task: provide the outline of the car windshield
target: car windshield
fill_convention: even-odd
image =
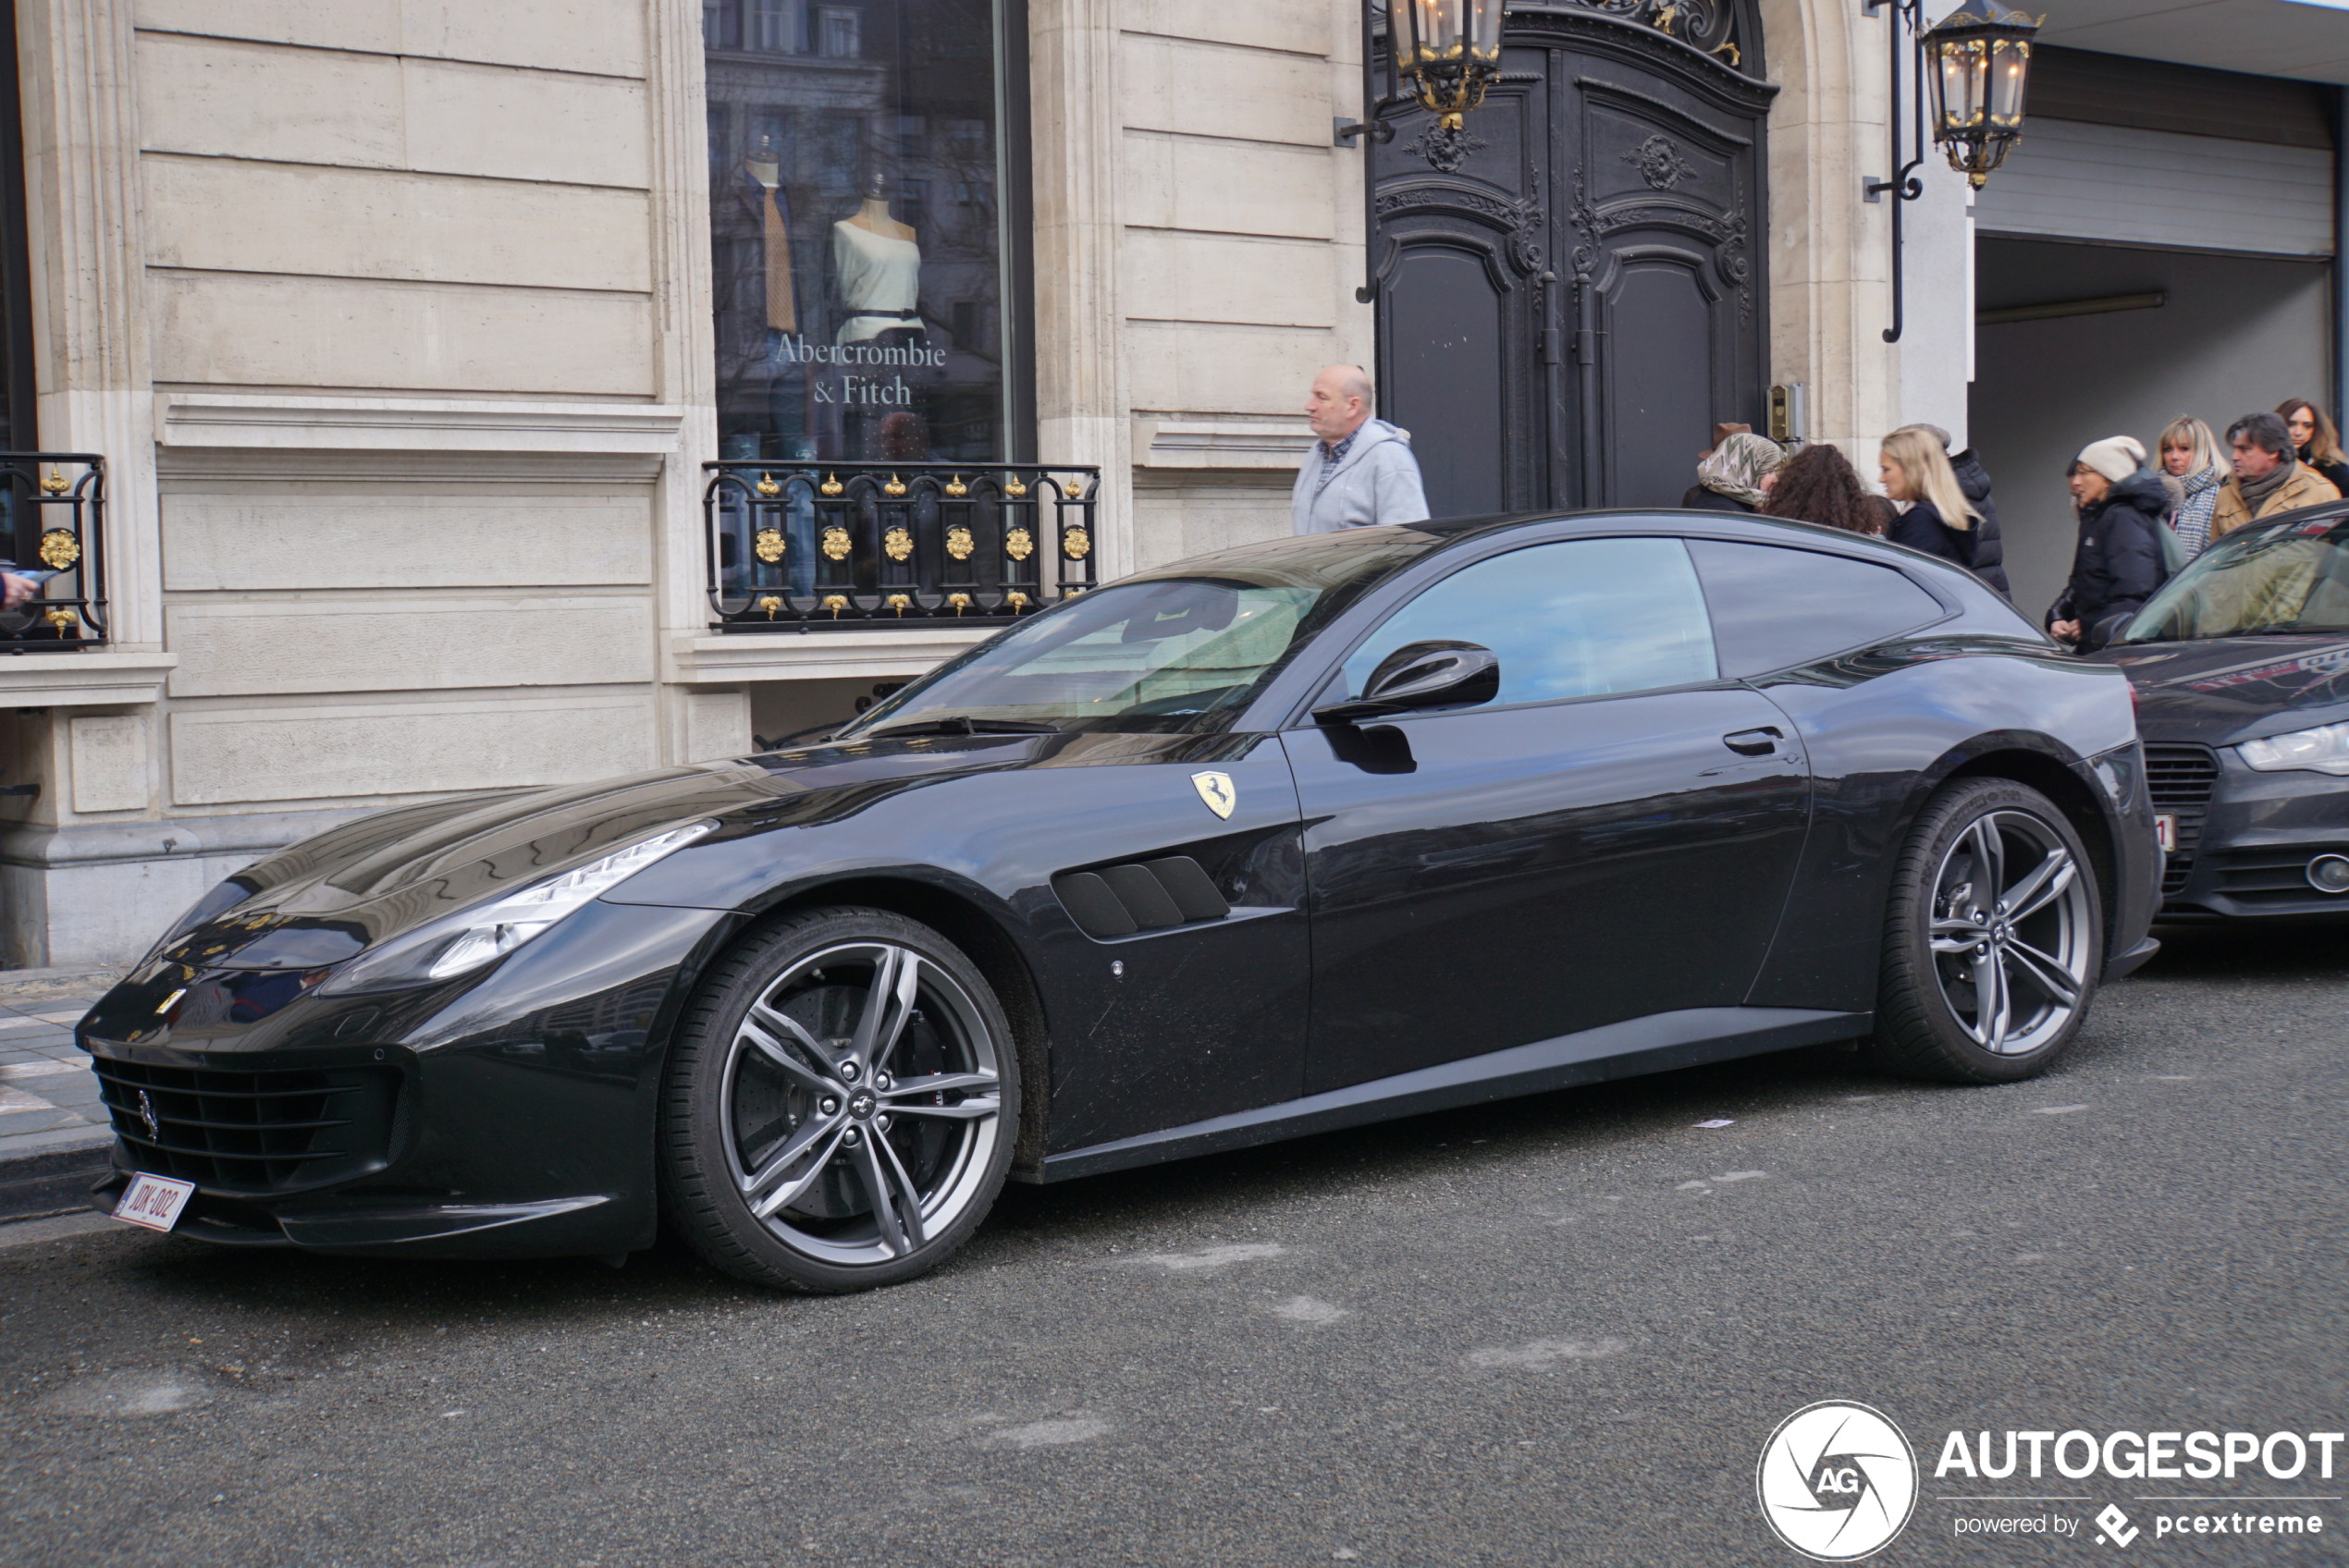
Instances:
[[[2349,518],[2334,517],[2237,532],[2212,545],[2147,603],[2124,633],[2123,642],[2140,643],[2281,632],[2349,632]]]
[[[1203,557],[1073,597],[973,650],[874,707],[836,738],[875,739],[896,733],[971,733],[1091,729],[1198,733],[1224,728],[1297,649],[1367,587],[1441,542],[1440,534],[1399,526],[1286,539]]]

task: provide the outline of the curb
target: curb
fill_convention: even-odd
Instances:
[[[86,1207],[89,1189],[111,1170],[114,1136],[108,1129],[91,1128],[85,1136],[18,1155],[0,1155],[0,1222],[72,1212]]]

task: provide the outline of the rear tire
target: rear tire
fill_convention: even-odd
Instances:
[[[2085,1018],[2103,963],[2104,921],[2094,871],[2076,831],[2060,810],[2040,792],[2009,779],[1974,778],[1956,781],[1934,796],[1912,827],[1896,865],[1888,905],[1875,1031],[1863,1051],[1876,1067],[1900,1076],[1956,1083],[1987,1084],[2021,1081],[2043,1072],[2068,1047]]]
[[[790,917],[755,936],[721,961],[688,1007],[667,1068],[659,1148],[664,1207],[672,1229],[712,1266],[758,1284],[830,1294],[894,1283],[929,1272],[958,1249],[987,1215],[1005,1179],[1019,1118],[1018,1058],[1005,1013],[978,967],[935,931],[886,911],[835,907]]]

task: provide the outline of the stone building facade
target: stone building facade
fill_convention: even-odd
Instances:
[[[32,787],[0,798],[0,963],[120,962],[236,864],[351,814],[447,792],[555,783],[724,756],[845,713],[878,682],[910,678],[981,633],[941,620],[756,636],[711,630],[703,467],[734,438],[719,397],[730,231],[744,245],[838,227],[868,192],[812,182],[766,217],[761,171],[809,156],[792,120],[729,121],[719,112],[758,53],[800,60],[843,93],[886,39],[907,93],[945,62],[991,81],[995,117],[899,111],[876,131],[933,160],[991,146],[988,194],[930,168],[915,232],[943,233],[950,202],[990,204],[1001,250],[968,301],[921,300],[932,332],[1004,379],[965,434],[1032,463],[1098,465],[1098,567],[1103,576],[1286,531],[1288,483],[1308,437],[1298,403],[1317,366],[1379,356],[1366,276],[1364,154],[1332,129],[1363,113],[1359,0],[15,0],[24,205],[16,257],[30,324],[19,343],[32,417],[12,408],[20,449],[104,455],[109,604],[104,647],[0,654],[0,787]],[[1808,435],[1870,456],[1876,435],[1911,418],[1963,430],[1970,322],[1963,186],[1931,160],[1909,220],[1906,336],[1888,344],[1888,208],[1860,194],[1886,168],[1888,18],[1842,0],[1762,0],[1747,23],[1766,43],[1765,221],[1748,237],[1767,382],[1803,388]],[[754,290],[769,328],[830,274],[812,239]],[[1702,417],[1753,417],[1757,386]],[[867,239],[910,211],[900,182]],[[818,423],[771,398],[756,418]],[[944,17],[986,43],[939,43]]]

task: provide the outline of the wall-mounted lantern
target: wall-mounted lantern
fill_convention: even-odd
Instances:
[[[1459,130],[1463,116],[1478,106],[1500,71],[1504,0],[1398,0],[1396,9],[1403,11],[1407,32],[1397,55],[1400,72],[1411,80],[1420,103],[1447,130]]]
[[[1928,88],[1932,101],[1931,143],[1943,147],[1952,166],[1979,189],[2021,136],[2032,38],[2042,24],[2019,12],[2002,10],[1994,0],[1981,0],[1982,15],[1960,10],[1928,31],[1924,27],[1924,0],[1863,0],[1863,9],[1872,17],[1889,6],[1891,178],[1866,182],[1864,198],[1873,203],[1891,192],[1893,324],[1882,333],[1886,343],[1900,341],[1904,324],[1902,203],[1921,197],[1925,187],[1913,173],[1928,153],[1925,126]],[[1907,88],[1903,93],[1903,56],[1908,56]]]

